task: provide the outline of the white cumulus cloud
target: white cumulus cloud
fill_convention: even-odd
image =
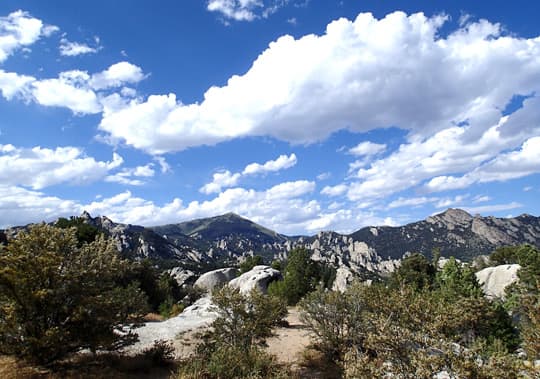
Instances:
[[[58,147],[54,149],[44,148],[37,146],[33,148],[18,148],[12,145],[0,145],[0,183],[5,186],[24,186],[37,190],[63,183],[79,184],[92,182],[103,179],[109,171],[119,167],[123,162],[123,158],[114,152],[112,161],[98,161],[91,157],[87,157],[81,149],[74,147]]]
[[[440,191],[465,188],[475,183],[484,183],[496,181],[505,181],[526,176],[540,172],[540,137],[534,137],[525,141],[519,150],[501,154],[489,161],[482,164],[472,171],[460,177],[450,176],[439,176],[432,179],[425,185],[430,191]]]
[[[137,83],[144,79],[145,76],[141,68],[135,65],[125,61],[124,61],[111,65],[108,69],[93,75],[90,80],[90,86],[95,89],[98,90],[114,87],[119,87],[129,83]]]
[[[271,172],[275,172],[292,167],[297,163],[297,156],[293,153],[288,156],[286,155],[280,155],[277,159],[268,161],[263,164],[255,163],[248,164],[241,173],[232,173],[228,170],[214,173],[212,182],[208,183],[201,187],[200,191],[205,194],[218,193],[224,188],[236,186],[241,178],[245,176],[263,174]]]
[[[87,54],[93,54],[98,52],[102,48],[98,45],[93,47],[87,44],[83,43],[70,41],[63,37],[60,42],[59,51],[62,56],[75,56]]]
[[[4,61],[17,50],[32,45],[42,36],[46,37],[58,30],[56,26],[46,25],[40,20],[31,16],[28,12],[18,10],[5,17],[0,17],[0,64]]]
[[[384,152],[387,148],[386,144],[379,144],[368,141],[365,141],[360,143],[356,146],[348,150],[350,154],[358,156],[370,156],[378,154]]]
[[[289,168],[294,166],[297,162],[297,158],[294,153],[288,156],[284,155],[280,155],[276,160],[272,160],[268,161],[263,164],[256,163],[252,163],[246,166],[242,173],[244,175],[251,175],[262,174],[270,172],[274,172]]]
[[[101,112],[104,104],[109,109],[121,108],[127,100],[116,92],[106,97],[102,91],[109,89],[139,82],[145,78],[141,68],[128,62],[120,62],[112,65],[107,70],[90,75],[87,71],[75,70],[61,72],[57,78],[41,79],[12,72],[6,72],[0,69],[0,91],[7,100],[19,97],[27,101],[32,101],[44,106],[51,106],[68,108],[75,114],[95,114]],[[123,94],[129,93],[133,96],[133,90],[123,88],[119,91]]]
[[[241,173],[232,173],[227,170],[226,171],[214,173],[212,182],[204,185],[200,190],[201,192],[206,194],[217,193],[221,192],[222,188],[236,186],[241,176]]]
[[[147,182],[143,179],[152,177],[155,175],[155,171],[153,168],[154,163],[150,163],[143,166],[138,166],[134,168],[125,168],[118,172],[105,178],[105,181],[118,183],[126,185],[138,186],[143,185]]]
[[[359,132],[395,126],[411,131],[410,138],[424,137],[468,120],[478,120],[494,112],[500,112],[515,94],[529,94],[540,89],[540,61],[538,57],[540,39],[525,39],[501,34],[499,25],[484,21],[468,24],[441,38],[439,30],[447,18],[441,16],[427,17],[420,13],[411,15],[395,12],[379,20],[367,13],[360,14],[354,21],[340,19],[329,24],[324,35],[308,35],[298,39],[286,35],[271,43],[258,57],[244,75],[232,75],[225,86],[208,88],[201,103],[183,104],[174,93],[150,96],[144,100],[131,101],[122,108],[105,109],[99,129],[132,146],[153,153],[162,153],[182,150],[192,146],[209,145],[244,136],[269,136],[295,143],[309,143],[324,139],[333,132],[345,128]]]

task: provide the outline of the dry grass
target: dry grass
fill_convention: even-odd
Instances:
[[[162,315],[155,313],[148,313],[143,317],[143,321],[146,322],[160,322],[165,320],[165,319]]]
[[[172,373],[176,371],[176,364],[160,366],[156,366],[149,360],[139,356],[135,357],[122,356],[113,354],[105,354],[97,357],[87,356],[82,356],[66,361],[59,363],[52,368],[38,368],[18,361],[10,357],[0,356],[0,378],[5,379],[98,379],[104,378],[127,379],[165,379],[171,377]]]
[[[339,366],[327,359],[324,354],[310,346],[302,352],[298,365],[297,374],[302,378],[311,378],[338,379],[342,378],[341,370]]]

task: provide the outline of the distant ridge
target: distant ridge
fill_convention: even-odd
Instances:
[[[451,256],[468,261],[480,255],[488,254],[498,247],[508,245],[529,244],[540,247],[540,217],[525,214],[511,218],[484,217],[470,214],[464,210],[451,208],[445,211],[422,220],[398,227],[380,226],[366,227],[347,235],[329,231],[312,236],[299,236],[291,237],[280,234],[234,213],[148,228],[140,226],[116,223],[104,216],[93,217],[85,211],[81,216],[87,223],[95,226],[114,238],[120,251],[127,257],[134,259],[148,258],[174,265],[196,269],[212,266],[232,265],[250,255],[262,255],[268,263],[275,259],[285,259],[291,248],[304,247],[312,251],[312,259],[324,262],[335,267],[345,267],[354,272],[369,271],[378,272],[391,271],[405,254],[418,252],[429,257],[436,248],[445,257]],[[13,237],[22,227],[0,231],[0,240]]]

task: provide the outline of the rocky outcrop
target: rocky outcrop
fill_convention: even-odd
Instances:
[[[255,288],[263,293],[267,293],[268,286],[271,282],[282,279],[282,277],[280,272],[268,266],[260,265],[254,267],[249,271],[234,279],[229,282],[229,286],[239,289],[241,293],[248,293]]]
[[[97,228],[102,231],[116,242],[117,248],[124,256],[131,259],[138,260],[149,258],[154,260],[173,261],[191,266],[197,266],[199,263],[207,261],[206,257],[199,252],[190,245],[185,245],[172,243],[160,235],[152,231],[151,229],[136,225],[118,223],[114,222],[105,216],[93,217],[87,212],[83,212],[80,217],[84,222]]]
[[[332,290],[341,292],[345,292],[347,288],[351,285],[355,278],[355,276],[348,268],[344,267],[339,267],[336,272],[336,276],[334,282],[332,286]]]
[[[503,298],[505,289],[507,287],[518,280],[517,272],[522,267],[517,264],[512,264],[510,265],[503,265],[492,267],[488,267],[480,271],[475,274],[478,281],[481,285],[486,296],[494,298]]]
[[[139,328],[132,330],[138,334],[138,342],[126,348],[125,351],[132,353],[139,352],[152,346],[154,342],[159,340],[172,341],[181,333],[205,327],[211,324],[217,317],[214,306],[209,297],[203,297],[187,308],[179,315],[161,322],[149,322]]]
[[[197,276],[193,271],[185,269],[181,267],[174,267],[174,268],[166,271],[170,276],[176,280],[177,284],[181,287],[187,285],[193,285],[197,278]]]
[[[239,271],[235,268],[226,268],[222,269],[219,269],[208,272],[202,275],[195,281],[194,286],[202,289],[210,293],[214,288],[219,287],[224,285],[230,281],[238,275]]]
[[[495,249],[501,246],[528,243],[540,247],[540,218],[524,214],[514,218],[502,218],[474,216],[460,209],[448,209],[447,211],[429,217],[425,220],[398,227],[377,227],[375,234],[372,227],[362,229],[350,235],[354,241],[362,241],[386,260],[391,259],[398,259],[407,253],[418,252],[430,257],[434,249],[438,249],[443,256],[453,256],[464,261],[471,261],[478,255],[491,253]]]
[[[275,259],[285,260],[292,249],[300,247],[310,249],[313,259],[336,269],[345,268],[364,279],[393,272],[406,254],[418,252],[429,258],[435,248],[446,257],[453,256],[465,262],[469,262],[479,255],[486,254],[503,245],[516,245],[526,243],[540,247],[540,218],[526,214],[512,218],[502,218],[474,216],[460,209],[449,209],[444,212],[429,217],[425,220],[397,227],[367,227],[347,235],[326,231],[313,236],[290,237],[279,234],[251,221],[231,213],[220,216],[149,228],[133,225],[116,223],[104,216],[94,218],[85,212],[80,216],[87,223],[95,226],[114,239],[123,256],[136,260],[149,258],[166,268],[179,266],[198,274],[209,267],[234,267],[247,256],[262,255],[267,263]],[[3,233],[8,240],[26,227],[13,227]]]

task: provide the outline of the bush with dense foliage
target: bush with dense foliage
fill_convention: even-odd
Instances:
[[[312,260],[310,252],[302,247],[289,251],[288,258],[283,270],[283,280],[274,282],[269,285],[268,292],[270,294],[284,299],[288,305],[294,305],[298,303],[303,296],[317,288],[321,283],[326,287],[330,287],[335,277],[335,269],[321,264]]]
[[[519,362],[507,352],[515,350],[519,341],[510,318],[500,303],[490,301],[482,295],[475,277],[468,267],[451,260],[436,274],[429,269],[430,262],[413,255],[404,269],[398,270],[395,277],[390,279],[390,286],[383,283],[370,286],[355,284],[342,294],[320,290],[310,294],[300,303],[303,320],[316,337],[318,346],[326,355],[340,364],[346,377],[381,377],[388,375],[405,378],[431,378],[436,372],[445,371],[456,377],[492,378],[502,374],[509,378],[518,377]],[[416,279],[413,272],[418,272],[421,279]]]
[[[391,284],[396,287],[405,286],[411,286],[416,289],[431,288],[434,283],[437,270],[435,265],[424,256],[418,253],[415,253],[403,259],[400,266],[392,276]]]
[[[519,321],[520,327],[525,349],[531,359],[540,359],[540,250],[534,246],[528,245],[523,245],[519,246],[510,246],[498,249],[490,256],[490,260],[491,264],[512,264],[516,263],[522,266],[518,273],[519,281],[507,289],[507,300],[505,305]]]
[[[263,294],[254,289],[249,295],[244,295],[237,289],[225,286],[213,292],[212,298],[218,316],[211,326],[211,330],[204,336],[203,341],[197,348],[198,356],[185,362],[178,375],[182,378],[232,378],[259,377],[264,378],[287,377],[276,363],[274,358],[260,349],[268,337],[272,335],[272,328],[278,325],[286,315],[287,311],[285,303],[279,298]]]
[[[201,296],[190,288],[180,288],[176,280],[166,272],[161,272],[151,260],[146,259],[131,263],[131,268],[122,279],[122,283],[126,284],[131,283],[137,283],[142,292],[146,295],[148,302],[151,311],[160,313],[165,318],[171,317],[181,312],[186,305],[189,305]],[[185,299],[189,304],[181,303]]]
[[[81,349],[87,348],[93,351],[100,349],[113,350],[133,342],[137,334],[121,332],[121,325],[138,321],[145,311],[146,299],[135,284],[118,285],[129,269],[129,263],[119,257],[114,244],[99,234],[92,242],[80,245],[74,228],[63,229],[43,224],[31,226],[27,232],[20,232],[0,254],[0,353],[17,356],[42,364],[49,363]]]

